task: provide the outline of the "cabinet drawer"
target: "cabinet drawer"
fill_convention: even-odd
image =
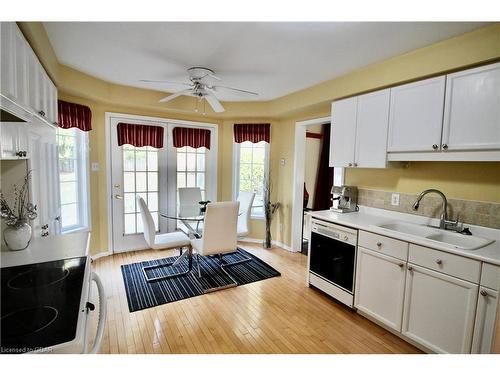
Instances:
[[[359,236],[358,245],[366,248],[406,261],[408,256],[408,243],[403,241],[398,240],[369,232],[359,231]]]
[[[481,262],[476,260],[470,259],[457,255],[412,244],[409,245],[409,262],[434,270],[472,282],[479,284],[481,267]]]
[[[499,290],[500,278],[500,266],[493,265],[488,263],[482,263],[482,270],[481,274],[480,285],[495,290]]]

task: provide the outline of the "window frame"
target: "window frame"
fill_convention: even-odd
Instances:
[[[76,180],[78,191],[78,222],[77,224],[65,227],[62,218],[62,212],[61,215],[61,233],[65,234],[82,231],[89,231],[91,228],[90,219],[91,215],[90,208],[90,187],[89,164],[89,157],[88,153],[89,149],[89,144],[88,133],[75,128],[66,129],[58,128],[57,131],[58,158],[58,166],[61,159],[59,157],[59,136],[64,134],[59,133],[62,131],[73,129],[75,141],[75,149],[76,155],[75,159],[77,171],[77,180]],[[58,171],[59,189],[61,195],[61,190],[60,171]],[[61,202],[60,209],[62,209],[63,204]]]
[[[240,161],[241,147],[241,143],[233,142],[233,195],[233,200],[237,200],[240,191],[239,181],[240,183]],[[270,151],[270,143],[265,142],[264,148],[265,152],[264,159],[264,182],[269,181]],[[265,216],[264,213],[260,214],[255,214],[252,209],[251,214],[251,219],[258,220],[265,220]]]

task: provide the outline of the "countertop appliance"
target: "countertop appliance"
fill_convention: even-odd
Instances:
[[[98,351],[103,337],[106,318],[106,300],[103,286],[97,274],[92,271],[91,260],[88,254],[88,245],[89,235],[81,233],[33,240],[28,249],[17,252],[2,252],[1,285],[0,353],[25,353],[29,352],[50,353],[94,353]],[[95,281],[99,296],[99,321],[93,346],[89,350],[88,334],[91,312],[97,308],[91,301],[90,292]]]
[[[351,228],[338,225],[325,221],[312,218],[311,221],[311,233],[308,262],[309,268],[309,284],[314,286],[333,297],[339,301],[352,308],[354,301],[354,292],[355,270],[357,247],[357,241],[358,231]]]
[[[354,212],[358,210],[357,202],[358,194],[358,189],[354,186],[349,186],[344,185],[340,186],[333,186],[331,191],[332,197],[332,206],[330,209],[333,211],[343,213],[350,212]]]

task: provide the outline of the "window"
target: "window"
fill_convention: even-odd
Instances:
[[[143,233],[143,224],[141,215],[136,200],[138,196],[142,197],[146,203],[152,215],[156,231],[159,231],[159,186],[158,149],[149,146],[143,147],[135,147],[127,144],[123,146],[123,177],[124,199],[124,234],[132,234]]]
[[[256,144],[246,141],[241,143],[235,143],[234,182],[234,199],[237,199],[240,192],[244,191],[256,193],[252,208],[252,217],[259,218],[264,218],[263,193],[264,182],[268,177],[269,171],[269,143],[262,141]]]
[[[62,232],[67,232],[82,229],[87,229],[89,225],[88,189],[87,144],[87,133],[75,128],[65,129],[59,128],[57,131],[57,138],[59,157],[60,201],[61,199],[61,218]]]

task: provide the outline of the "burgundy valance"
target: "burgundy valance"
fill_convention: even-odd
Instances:
[[[60,100],[58,100],[58,126],[62,128],[67,129],[75,127],[83,131],[89,131],[92,129],[91,124],[91,118],[92,116],[90,108],[86,106],[68,102]]]
[[[118,145],[129,144],[136,147],[150,146],[156,148],[163,148],[164,128],[160,126],[141,125],[126,123],[118,123],[117,127],[118,141]]]
[[[173,145],[177,148],[181,148],[187,146],[194,148],[205,147],[210,150],[210,130],[206,129],[199,128],[195,128],[175,127],[173,130]]]
[[[270,143],[270,123],[264,123],[262,124],[234,124],[234,139],[236,143],[241,143],[247,141],[249,141],[253,143],[257,143],[263,141]]]

